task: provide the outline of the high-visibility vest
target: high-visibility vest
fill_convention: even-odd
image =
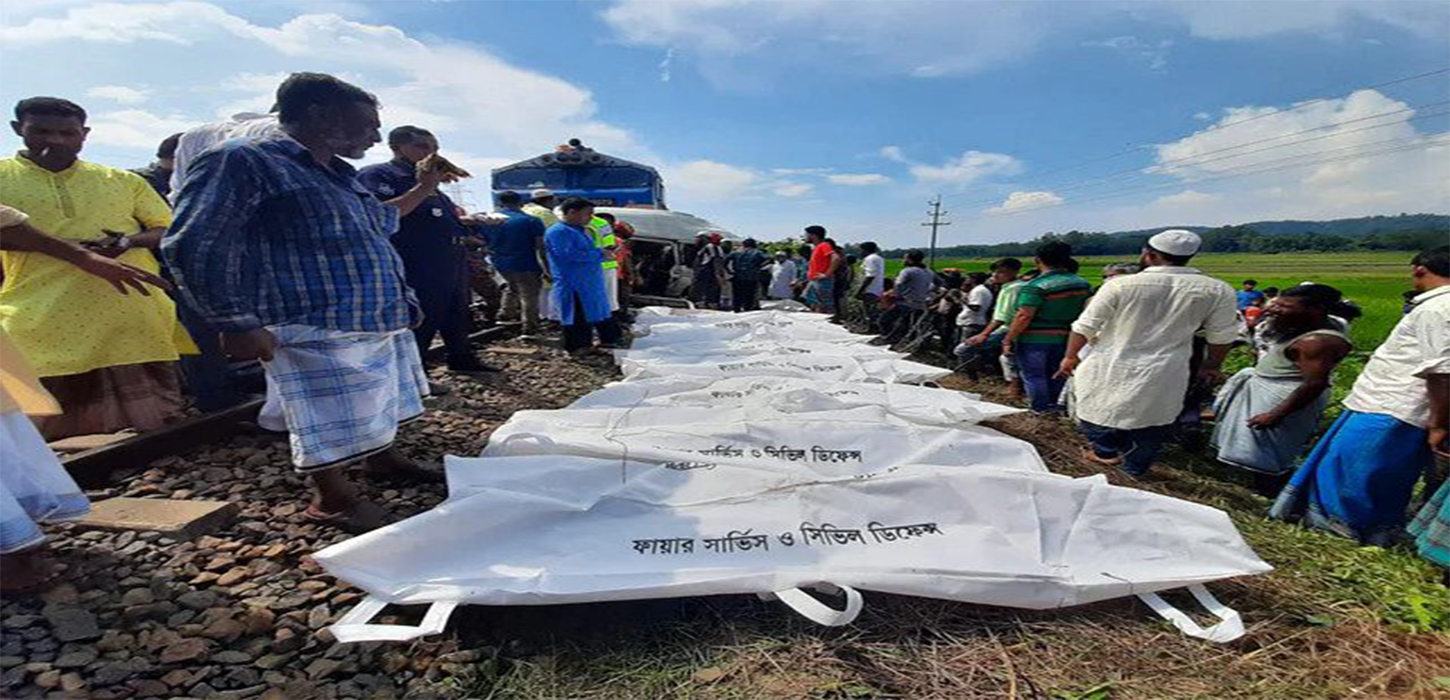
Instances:
[[[608,221],[596,216],[592,218],[588,225],[594,240],[594,245],[601,249],[616,245],[616,237]],[[618,265],[617,261],[609,260],[602,263],[602,269],[617,269]]]

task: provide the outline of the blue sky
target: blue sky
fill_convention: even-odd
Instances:
[[[1000,2],[640,0],[585,2],[285,0],[96,3],[71,0],[9,0],[0,6],[0,103],[37,93],[68,96],[92,111],[94,131],[86,157],[115,166],[140,166],[165,134],[246,108],[264,109],[277,82],[291,70],[321,70],[341,74],[382,96],[386,126],[412,122],[438,131],[445,150],[475,171],[539,153],[574,135],[602,150],[656,164],[665,172],[672,205],[748,235],[774,240],[821,222],[844,240],[874,239],[892,247],[923,244],[925,200],[941,192],[954,222],[943,243],[1019,240],[1050,230],[1112,230],[1176,224],[1219,224],[1271,218],[1323,218],[1406,211],[1450,211],[1450,147],[1446,141],[1450,72],[1365,91],[1360,88],[1450,67],[1450,3],[1283,0],[1275,2]],[[381,145],[368,158],[388,157]]]

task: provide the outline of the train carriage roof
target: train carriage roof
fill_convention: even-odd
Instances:
[[[737,241],[742,240],[739,236],[704,219],[687,213],[677,211],[620,207],[596,207],[596,213],[604,212],[612,214],[619,220],[629,223],[635,230],[637,237],[659,239],[685,242],[692,242],[698,233],[720,233],[723,239]]]

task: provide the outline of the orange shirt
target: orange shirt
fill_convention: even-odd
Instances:
[[[829,243],[821,242],[814,247],[808,266],[808,279],[815,280],[827,278],[829,274],[831,256],[834,252],[834,248]]]

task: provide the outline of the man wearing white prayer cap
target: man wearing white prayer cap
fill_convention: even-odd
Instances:
[[[1183,408],[1189,384],[1193,339],[1201,330],[1208,347],[1198,374],[1201,381],[1212,382],[1222,379],[1220,366],[1238,331],[1235,293],[1229,285],[1186,265],[1201,247],[1201,237],[1190,231],[1172,228],[1151,236],[1141,253],[1142,272],[1106,281],[1074,324],[1059,374],[1074,377],[1071,397],[1075,415],[1092,446],[1087,456],[1098,463],[1122,467],[1124,472],[1137,478],[1147,473]],[[1091,341],[1094,350],[1087,358],[1080,358],[1082,347]]]
[[[520,211],[540,219],[546,228],[558,222],[558,216],[554,210],[557,203],[556,193],[546,188],[540,188],[532,191],[529,202],[522,206]]]

